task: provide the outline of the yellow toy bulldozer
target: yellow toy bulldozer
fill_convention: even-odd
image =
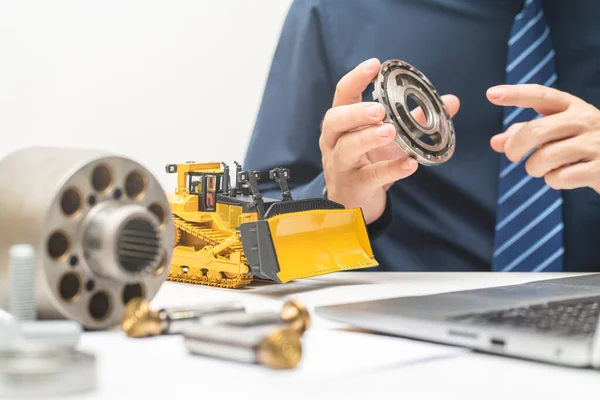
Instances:
[[[230,288],[239,288],[247,285],[255,278],[279,283],[346,270],[378,266],[374,258],[361,209],[348,209],[337,203],[324,199],[293,200],[287,184],[290,174],[289,169],[277,168],[270,171],[270,178],[280,184],[282,200],[263,198],[258,189],[259,171],[243,170],[236,161],[236,182],[231,186],[229,167],[224,163],[203,163],[188,162],[183,164],[168,164],[165,172],[177,174],[177,187],[174,194],[168,194],[176,231],[176,240],[168,280]]]

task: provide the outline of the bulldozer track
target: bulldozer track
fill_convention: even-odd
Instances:
[[[169,276],[166,280],[172,281],[191,284],[197,284],[216,287],[227,288],[240,288],[246,286],[252,282],[253,278],[252,276],[238,275],[233,278],[223,278],[216,281],[209,281],[204,275],[201,280],[196,279],[192,279],[186,278],[179,276]]]
[[[227,236],[221,233],[215,231],[209,228],[206,228],[199,224],[187,222],[177,216],[173,216],[174,226],[182,231],[197,237],[203,240],[210,245],[215,246],[223,242],[227,237]]]
[[[185,275],[173,273],[170,273],[167,280],[171,281],[225,288],[240,288],[246,286],[252,282],[254,276],[250,275],[240,274],[233,277],[227,277],[223,275],[223,271],[212,269],[208,269],[219,276],[217,279],[210,279],[208,274],[204,274],[201,268],[189,265],[189,273]],[[173,220],[176,230],[176,238],[178,242],[181,240],[182,232],[192,235],[204,241],[210,246],[216,246],[227,240],[228,236],[224,234],[206,227],[199,223],[190,223],[174,215]],[[243,253],[242,244],[229,246],[229,253],[238,251],[242,252],[241,263],[246,264],[247,260]]]

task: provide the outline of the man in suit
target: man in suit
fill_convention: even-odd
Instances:
[[[282,30],[244,166],[265,172],[276,166],[290,167],[292,192],[297,199],[324,196],[350,207],[362,207],[381,270],[430,271],[600,271],[600,2],[591,0],[342,0],[295,0]],[[383,123],[384,109],[372,100],[372,83],[382,61],[401,58],[423,71],[441,94],[456,128],[456,149],[452,159],[438,167],[419,166],[393,143],[395,129]],[[262,188],[266,195],[276,196],[276,188],[265,182]],[[423,114],[417,108],[412,114],[423,122]]]

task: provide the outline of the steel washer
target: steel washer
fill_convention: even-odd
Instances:
[[[420,163],[427,166],[435,166],[447,162],[452,156],[456,145],[455,132],[452,120],[436,89],[426,76],[419,70],[410,64],[400,60],[388,60],[381,65],[380,72],[373,82],[374,86],[373,99],[383,105],[386,110],[386,117],[384,122],[392,124],[396,130],[396,143],[410,156],[414,158]],[[427,118],[428,126],[422,126],[414,120],[407,104],[409,95],[423,108]],[[394,77],[396,82],[390,82]],[[426,142],[433,140],[433,144]],[[426,137],[427,141],[421,140]]]
[[[96,385],[96,359],[93,355],[70,348],[64,347],[51,347],[28,344],[6,350],[0,351],[0,392],[10,398],[57,396],[84,392],[94,389]]]

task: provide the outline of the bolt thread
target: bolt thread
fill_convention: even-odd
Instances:
[[[10,304],[10,312],[16,320],[25,321],[35,320],[37,318],[35,296],[35,253],[34,248],[30,245],[16,245],[11,247],[9,255],[10,259],[11,290],[12,292]]]

